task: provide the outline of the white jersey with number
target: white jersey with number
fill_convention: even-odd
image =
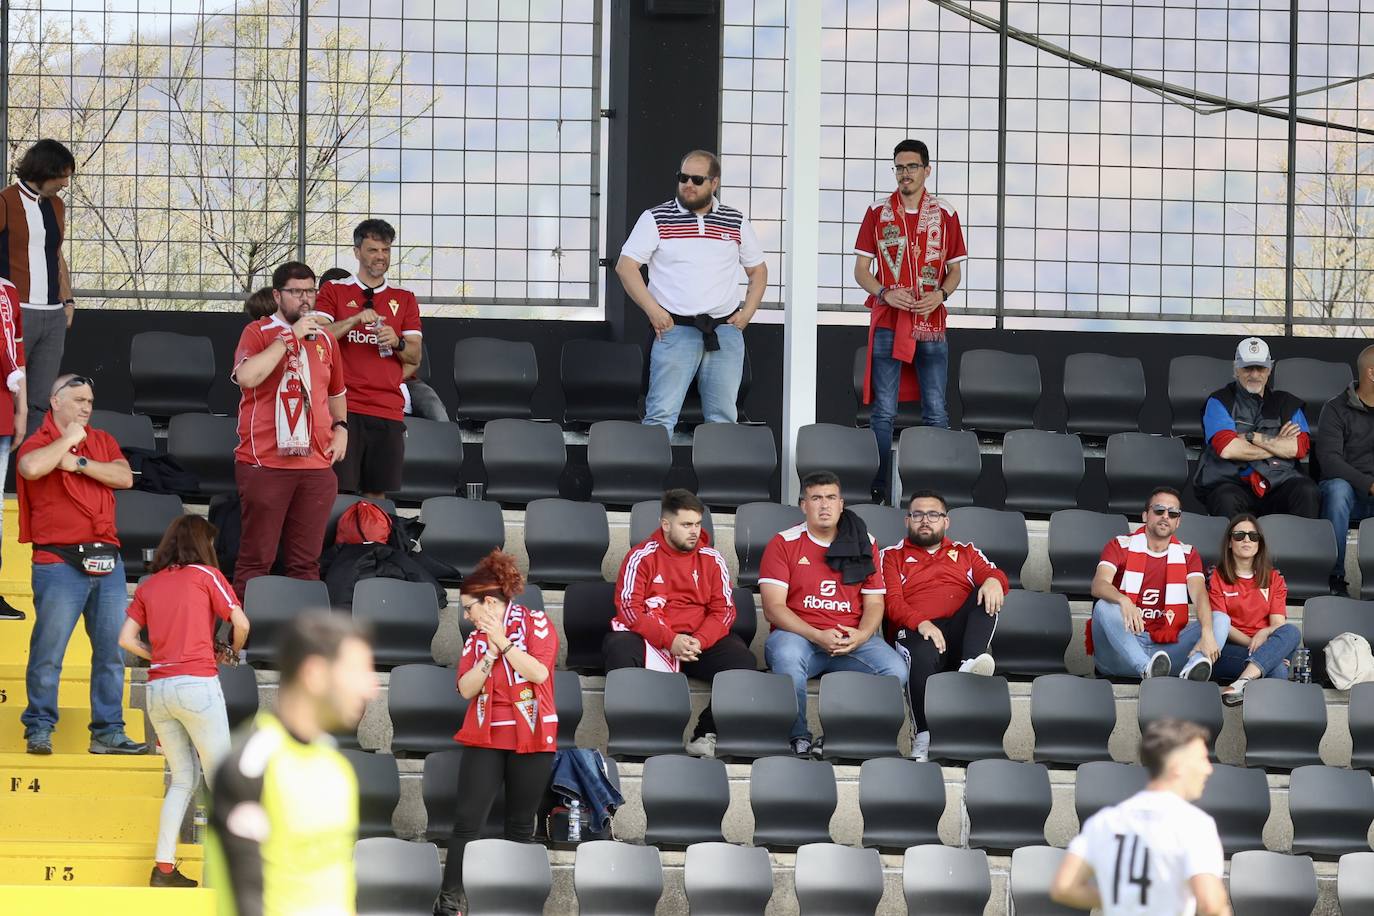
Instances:
[[[1174,793],[1148,790],[1140,792],[1121,804],[1102,809],[1087,820],[1078,836],[1070,843],[1069,852],[1085,860],[1093,869],[1101,897],[1104,916],[1194,916],[1197,906],[1188,880],[1200,874],[1223,876],[1224,852],[1212,817]]]

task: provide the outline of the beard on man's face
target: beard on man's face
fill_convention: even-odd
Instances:
[[[923,548],[929,548],[938,545],[943,539],[943,534],[935,532],[934,530],[926,528],[909,534],[912,543]]]

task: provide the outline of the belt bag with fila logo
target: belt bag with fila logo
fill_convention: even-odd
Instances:
[[[846,600],[838,600],[833,597],[837,591],[837,584],[833,579],[820,582],[820,595],[807,595],[803,601],[803,606],[807,609],[843,613],[853,613],[853,607],[851,602]]]

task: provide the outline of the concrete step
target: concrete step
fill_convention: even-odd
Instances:
[[[189,889],[150,888],[146,886],[148,874],[144,869],[142,887],[86,886],[73,882],[57,883],[64,879],[58,878],[42,886],[0,886],[0,912],[16,914],[42,914],[46,916],[88,916],[92,913],[135,914],[142,916],[216,916],[217,898],[213,891],[199,888]]]

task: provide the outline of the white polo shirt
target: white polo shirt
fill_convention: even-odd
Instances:
[[[621,254],[649,268],[648,288],[657,302],[671,313],[682,316],[707,315],[718,318],[728,316],[739,307],[740,297],[738,288],[743,268],[751,268],[764,262],[764,256],[754,230],[740,211],[712,199],[712,209],[704,216],[686,210],[675,198],[642,213],[630,235],[622,246]]]

